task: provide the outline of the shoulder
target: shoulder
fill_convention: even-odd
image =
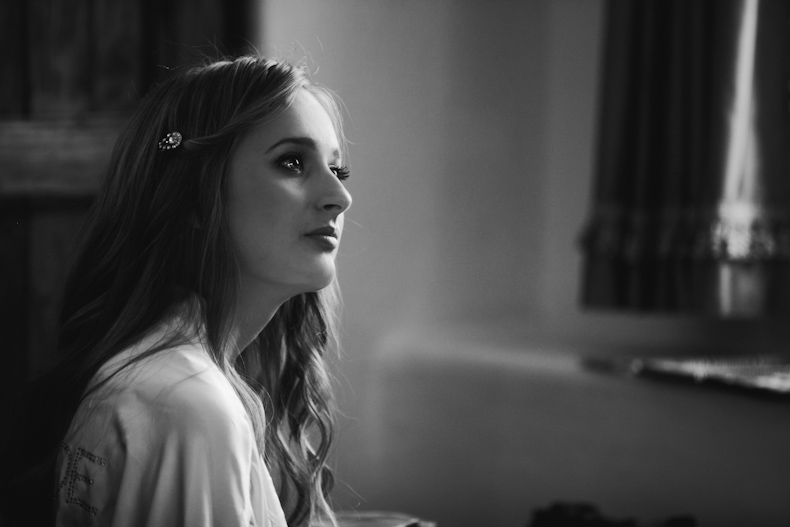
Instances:
[[[207,477],[208,473],[218,480],[233,478],[256,452],[254,433],[243,406],[229,382],[202,347],[190,344],[161,350],[123,365],[82,402],[63,443],[60,480],[67,497],[69,491],[64,482],[71,481],[69,474],[84,466],[96,483],[92,491],[110,493],[94,501],[106,502],[109,496],[131,485],[133,495],[149,494],[143,489],[176,479],[185,482]]]
[[[128,525],[248,525],[256,513],[253,504],[263,499],[256,475],[263,463],[258,453],[251,425],[241,402],[227,378],[202,346],[189,344],[165,349],[125,365],[86,400],[81,408],[84,426],[75,428],[66,439],[60,461],[58,518],[76,518],[75,525],[89,518],[128,518]],[[153,513],[157,520],[150,524]]]
[[[100,382],[79,406],[66,440],[76,440],[90,451],[99,444],[112,445],[131,455],[147,455],[167,445],[195,445],[202,442],[205,446],[225,447],[248,452],[253,446],[255,435],[247,411],[227,377],[214,362],[205,348],[199,344],[189,343],[163,349],[146,356],[138,353],[123,353],[108,363],[95,378]]]
[[[159,351],[130,364],[108,383],[111,392],[118,393],[116,410],[128,414],[117,416],[130,418],[143,417],[152,421],[149,425],[155,430],[191,433],[202,430],[213,435],[221,435],[235,430],[247,432],[248,418],[239,397],[226,376],[213,361],[205,348],[196,344],[187,344]]]

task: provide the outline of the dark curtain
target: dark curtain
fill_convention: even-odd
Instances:
[[[790,131],[790,2],[783,0],[610,0],[607,7],[603,71],[599,116],[599,144],[592,210],[581,239],[585,257],[582,303],[587,307],[652,312],[701,312],[730,317],[751,317],[773,312],[790,312],[790,177],[788,160]]]

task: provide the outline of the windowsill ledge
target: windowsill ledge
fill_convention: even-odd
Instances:
[[[770,404],[736,394],[641,380],[631,375],[603,374],[585,365],[601,352],[575,343],[560,343],[536,334],[496,335],[466,328],[407,330],[389,336],[374,356],[371,382],[373,398],[365,419],[374,429],[373,447],[377,473],[388,475],[377,495],[388,496],[388,506],[418,511],[442,524],[519,524],[529,510],[562,499],[594,502],[617,517],[663,518],[680,512],[695,515],[702,525],[734,526],[747,524],[784,525],[790,513],[786,492],[790,469],[790,404]]]

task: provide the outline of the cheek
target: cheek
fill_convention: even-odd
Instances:
[[[285,213],[284,204],[288,201],[288,197],[275,185],[267,184],[266,178],[267,174],[263,174],[254,181],[243,181],[246,185],[239,184],[231,193],[231,199],[228,205],[232,227],[237,231],[264,231],[271,230],[282,218]]]
[[[301,260],[303,247],[300,233],[304,230],[303,220],[304,214],[299,207],[299,203],[286,193],[280,192],[274,196],[270,194],[266,196],[258,195],[257,199],[240,201],[235,209],[231,211],[231,231],[242,265],[257,272],[274,272],[286,264],[293,265],[295,257]]]
[[[269,204],[256,202],[248,196],[240,196],[229,204],[228,218],[230,234],[238,252],[242,259],[250,258],[271,242],[269,240],[276,218]]]
[[[261,207],[254,210],[249,210],[242,214],[241,210],[231,221],[231,232],[240,254],[247,257],[260,257],[274,250],[285,241],[287,229],[283,222],[284,218],[277,211],[267,207]]]
[[[232,189],[228,206],[229,226],[240,257],[243,264],[257,266],[269,264],[274,265],[284,257],[293,253],[294,247],[299,241],[299,234],[304,228],[303,222],[305,215],[305,194],[295,181],[286,180],[282,181],[265,172],[246,179],[241,179],[239,185]]]

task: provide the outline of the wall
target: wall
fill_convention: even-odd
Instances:
[[[525,343],[533,334],[557,343],[586,346],[612,354],[659,350],[665,353],[724,353],[777,350],[788,341],[786,329],[776,320],[735,322],[583,312],[577,305],[580,258],[575,243],[585,217],[592,181],[600,39],[604,32],[601,0],[428,0],[268,0],[264,3],[262,53],[286,57],[310,57],[317,80],[336,90],[347,106],[354,203],[348,215],[340,257],[340,278],[345,297],[344,354],[337,366],[342,412],[336,464],[340,482],[335,501],[341,507],[372,508],[419,502],[388,500],[388,475],[374,472],[381,464],[381,431],[382,367],[388,367],[393,338],[410,342],[426,328],[484,327],[478,333]],[[748,416],[739,425],[748,428]]]
[[[557,502],[594,504],[608,519],[639,519],[639,526],[658,526],[671,517],[692,515],[701,527],[787,527],[790,511],[788,474],[790,470],[790,407],[785,400],[768,400],[730,391],[706,389],[690,384],[668,383],[588,367],[580,358],[592,353],[587,345],[560,345],[553,339],[506,337],[479,329],[409,332],[391,336],[378,352],[373,372],[376,388],[363,419],[374,429],[372,473],[382,475],[374,487],[376,507],[407,511],[436,520],[444,527],[523,527],[533,512]]]
[[[339,475],[364,498],[371,481],[364,469],[369,449],[367,424],[358,420],[370,395],[369,370],[374,351],[386,334],[407,326],[468,317],[536,316],[541,308],[545,194],[546,132],[547,2],[486,2],[437,0],[297,1],[267,1],[264,12],[262,52],[297,59],[307,54],[317,70],[315,79],[335,89],[348,108],[347,134],[353,143],[350,150],[352,208],[349,212],[340,257],[340,278],[345,300],[344,355],[340,369],[341,408],[348,417],[342,420],[338,455]],[[352,505],[355,498],[350,491],[341,504]]]

